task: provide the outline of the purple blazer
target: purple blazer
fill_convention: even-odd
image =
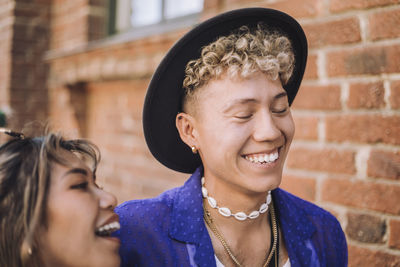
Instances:
[[[216,266],[212,244],[203,219],[201,185],[202,169],[200,166],[182,187],[175,188],[165,192],[156,198],[141,200],[131,200],[120,205],[115,209],[120,218],[121,228],[115,235],[121,239],[120,255],[122,260],[121,266],[202,266],[206,267]],[[345,236],[337,219],[328,212],[311,203],[301,199],[279,188],[272,191],[272,196],[282,232],[292,267],[329,266],[342,267],[347,265],[347,246]]]

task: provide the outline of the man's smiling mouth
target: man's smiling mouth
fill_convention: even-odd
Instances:
[[[279,151],[277,148],[274,152],[270,153],[261,153],[245,155],[244,158],[249,161],[253,163],[257,163],[262,164],[275,162],[279,157]]]

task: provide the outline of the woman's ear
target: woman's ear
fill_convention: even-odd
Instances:
[[[185,143],[190,147],[194,147],[198,148],[197,131],[196,132],[195,122],[196,122],[194,117],[186,113],[180,112],[182,113],[177,114],[176,119],[176,126],[182,140]]]

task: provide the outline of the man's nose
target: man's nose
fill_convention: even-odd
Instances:
[[[260,142],[267,141],[271,141],[275,140],[280,137],[282,133],[278,126],[276,122],[276,118],[274,118],[270,112],[266,111],[261,113],[260,113],[254,125],[254,129],[253,136],[254,140]]]

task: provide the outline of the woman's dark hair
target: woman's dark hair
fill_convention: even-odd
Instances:
[[[85,159],[91,160],[93,164],[92,168],[95,173],[100,157],[99,149],[93,144],[83,139],[66,140],[59,134],[51,133],[41,137],[26,137],[22,135],[7,142],[0,146],[0,266],[14,267],[25,266],[43,266],[39,252],[37,231],[42,227],[46,227],[47,223],[46,216],[47,198],[51,180],[51,167],[54,162],[64,165],[68,164],[60,155],[60,151],[67,150]]]

